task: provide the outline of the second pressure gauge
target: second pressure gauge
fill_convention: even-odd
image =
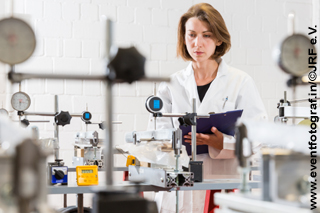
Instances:
[[[308,53],[309,49],[313,49],[313,52],[315,52],[314,46],[310,43],[310,39],[308,37],[301,34],[293,34],[285,39],[275,51],[274,53],[278,64],[282,70],[292,75],[297,77],[302,76],[310,71],[308,58],[309,57]]]
[[[18,92],[13,94],[11,100],[11,104],[13,108],[14,109],[18,111],[23,111],[27,110],[30,106],[31,102],[29,95],[23,92]]]
[[[7,18],[0,20],[0,61],[11,65],[18,64],[25,61],[31,56],[35,49],[36,43],[35,35],[31,27],[25,22],[19,19],[15,18]]]

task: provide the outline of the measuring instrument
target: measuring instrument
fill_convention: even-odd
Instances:
[[[314,46],[310,43],[310,39],[306,36],[301,34],[293,34],[285,39],[276,50],[275,55],[277,62],[280,68],[287,73],[297,77],[301,76],[307,73],[311,70],[308,63],[309,62],[308,58],[309,58],[308,52],[312,50],[314,54],[316,52]]]
[[[36,44],[36,40],[34,32],[30,26],[25,21],[15,18],[11,17],[0,20],[0,61],[11,65],[18,64],[23,62],[27,60],[33,53],[35,49]]]
[[[29,95],[23,92],[17,92],[13,94],[11,100],[11,104],[13,108],[14,109],[18,111],[23,111],[27,110],[30,106],[31,102]]]
[[[84,166],[77,166],[76,169],[77,182],[78,186],[99,185],[98,184],[98,166],[94,165],[88,165]]]
[[[4,115],[8,116],[9,114],[7,110],[3,108],[0,108],[0,115]]]

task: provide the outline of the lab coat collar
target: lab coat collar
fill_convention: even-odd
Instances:
[[[190,62],[184,73],[186,77],[184,81],[185,82],[181,82],[183,86],[184,85],[189,100],[192,101],[192,98],[196,98],[196,103],[197,107],[201,112],[201,105],[203,105],[200,101],[197,90],[197,88],[194,76],[194,71],[192,67],[192,62]],[[219,79],[223,76],[228,74],[228,66],[221,57],[216,61],[219,63],[218,72],[213,84],[219,84],[218,78]],[[211,84],[207,92],[211,93],[211,97],[214,97],[218,91],[213,90],[213,89]],[[211,98],[205,96],[203,102]]]
[[[228,71],[228,66],[225,61],[221,58],[219,58],[215,60],[217,61],[219,65],[218,69],[217,78],[222,76],[227,75]],[[186,75],[189,76],[194,74],[194,71],[192,66],[192,62],[190,62],[186,70]]]

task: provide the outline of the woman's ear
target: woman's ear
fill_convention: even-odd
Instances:
[[[222,43],[222,41],[218,41],[216,46],[220,46]]]

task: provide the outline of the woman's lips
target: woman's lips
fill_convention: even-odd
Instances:
[[[202,55],[204,52],[197,51],[193,53],[197,54],[195,55]]]

